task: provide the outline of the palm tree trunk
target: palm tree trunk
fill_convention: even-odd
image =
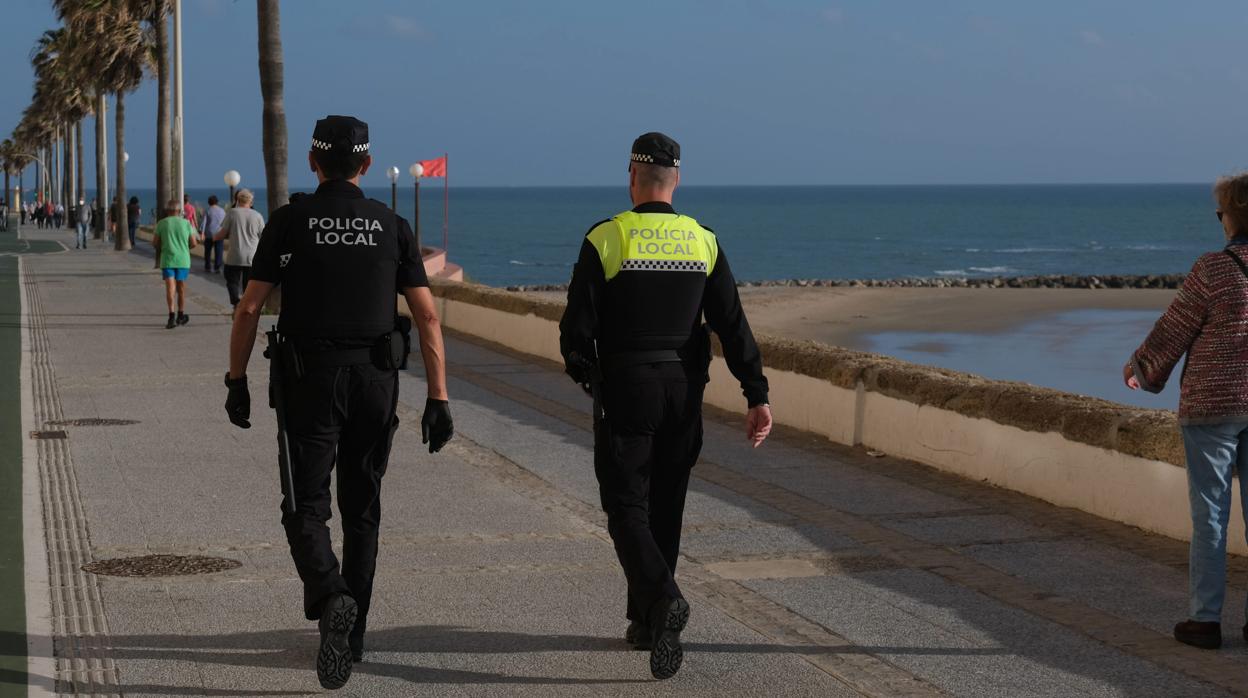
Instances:
[[[156,15],[152,21],[155,27],[155,45],[157,53],[158,104],[156,146],[156,206],[160,210],[171,197],[170,165],[172,158],[170,120],[170,62],[168,50],[168,20],[162,3],[157,3]]]
[[[51,174],[52,202],[54,206],[61,203],[60,199],[61,169],[62,165],[60,143],[60,125],[54,124],[52,128],[52,138],[50,146],[51,162]]]
[[[101,239],[107,226],[106,216],[108,208],[107,195],[106,124],[106,109],[107,103],[105,93],[101,90],[97,95],[97,101],[95,114],[96,178],[96,213],[94,218],[95,224],[95,239]]]
[[[71,227],[73,205],[76,203],[76,193],[73,187],[74,182],[73,173],[74,167],[73,126],[67,122],[64,127],[63,136],[65,165],[63,169],[62,178],[63,183],[65,216],[64,220],[66,227]]]
[[[62,224],[66,227],[70,227],[70,218],[72,191],[72,145],[70,137],[71,131],[70,125],[67,123],[62,126],[62,168],[61,177],[62,203],[65,213]]]
[[[116,93],[115,134],[116,190],[116,218],[115,251],[128,251],[131,247],[128,234],[128,212],[126,202],[126,190],[124,144],[125,93],[120,91]]]
[[[287,135],[283,96],[283,55],[280,32],[280,12],[278,0],[257,0],[259,71],[263,103],[263,154],[265,163],[268,212],[270,216],[274,210],[288,203],[287,165]]]
[[[79,198],[86,200],[86,196],[84,172],[84,152],[85,148],[83,136],[83,130],[82,119],[80,119],[75,126],[76,134],[76,141],[75,145],[76,151],[76,188]]]

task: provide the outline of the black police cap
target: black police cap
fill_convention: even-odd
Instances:
[[[675,140],[659,132],[649,132],[638,137],[633,143],[630,158],[631,162],[636,162],[674,168],[678,168],[680,164],[680,146]]]
[[[340,154],[345,153],[366,153],[369,149],[369,139],[368,124],[350,116],[331,115],[316,122],[312,140],[312,149]]]

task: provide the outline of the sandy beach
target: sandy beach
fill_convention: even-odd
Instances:
[[[900,332],[997,334],[1073,311],[1163,311],[1177,291],[1170,290],[1120,289],[1044,289],[814,288],[777,287],[773,288],[741,288],[741,298],[755,331],[871,351],[873,335]]]
[[[806,339],[854,349],[871,350],[873,335],[896,332],[997,334],[1065,313],[1080,311],[1148,311],[1160,314],[1174,297],[1175,290],[1123,289],[1028,289],[789,287],[742,287],[739,292],[754,331],[800,339]],[[537,292],[541,297],[565,299],[565,291]]]
[[[799,287],[745,287],[740,292],[750,322],[755,332],[879,353],[920,364],[937,366],[1002,380],[1018,381],[1143,407],[1174,410],[1177,405],[1177,378],[1159,395],[1126,390],[1121,381],[1121,367],[1178,291],[1141,289],[1023,289]],[[563,292],[545,292],[542,296],[564,298]]]

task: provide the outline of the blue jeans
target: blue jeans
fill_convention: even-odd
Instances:
[[[1203,622],[1220,622],[1226,587],[1226,557],[1227,531],[1232,501],[1232,475],[1237,473],[1240,479],[1241,508],[1248,514],[1248,498],[1244,486],[1244,479],[1248,474],[1248,422],[1241,421],[1220,424],[1192,425],[1182,427],[1186,456],[1193,532],[1190,549],[1189,568],[1190,619]]]
[[[204,265],[205,271],[214,270],[220,270],[223,264],[224,240],[213,241],[205,240],[204,245]],[[215,251],[215,264],[213,260],[214,255]]]
[[[78,222],[76,226],[77,230],[77,234],[76,247],[86,249],[87,237],[89,227],[89,223]]]

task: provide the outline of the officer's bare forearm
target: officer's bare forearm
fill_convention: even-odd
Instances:
[[[252,280],[248,284],[243,297],[237,305],[230,340],[230,377],[236,379],[245,375],[256,339],[259,320],[263,304],[273,289],[273,284]]]
[[[419,325],[420,347],[423,361],[426,371],[428,387],[428,397],[438,400],[448,400],[445,369],[445,353],[440,323],[435,316],[433,323]]]
[[[245,375],[257,334],[259,318],[258,314],[249,315],[239,312],[236,317],[232,328],[230,340],[230,379],[236,379]]]
[[[428,397],[439,400],[448,400],[445,370],[445,351],[440,322],[430,290],[424,286],[404,289],[404,296],[407,302],[413,323],[418,333],[423,363],[425,367],[428,387]]]

